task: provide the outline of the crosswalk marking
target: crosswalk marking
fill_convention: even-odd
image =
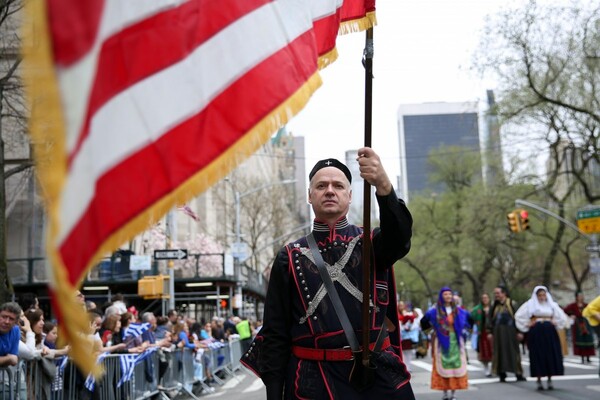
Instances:
[[[242,391],[242,393],[248,393],[257,391],[263,389],[265,387],[261,379],[256,378],[254,382],[247,388]]]
[[[598,368],[598,366],[596,366],[588,364],[580,364],[571,362],[563,361],[563,364],[566,368],[568,365],[568,367],[580,369],[597,370]]]
[[[243,374],[241,375],[235,375],[235,378],[233,379],[228,380],[222,388],[225,389],[229,389],[234,387],[241,383],[248,375]]]
[[[432,365],[423,361],[415,360],[411,361],[411,363],[412,367],[418,367],[430,372],[432,371]]]

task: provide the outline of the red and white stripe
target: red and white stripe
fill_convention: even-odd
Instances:
[[[68,169],[59,209],[60,230],[55,243],[69,272],[71,283],[75,284],[104,240],[125,224],[210,164],[274,109],[293,95],[317,70],[317,57],[334,44],[343,0],[186,0],[89,0],[83,1],[47,0],[58,76],[67,127],[66,138]]]

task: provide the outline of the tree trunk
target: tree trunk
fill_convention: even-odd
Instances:
[[[10,300],[13,293],[13,289],[8,272],[7,258],[6,237],[6,229],[7,231],[5,214],[6,204],[6,196],[4,150],[5,144],[1,134],[0,137],[0,214],[3,218],[0,218],[0,304]],[[2,89],[0,86],[0,99],[2,99]],[[0,114],[2,110],[2,104],[0,100]],[[0,118],[0,132],[2,132],[1,120]]]

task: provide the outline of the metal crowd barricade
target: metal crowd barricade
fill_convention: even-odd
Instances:
[[[219,384],[222,385],[225,383],[222,377],[217,374],[221,372],[231,377],[235,376],[231,368],[231,356],[229,343],[225,343],[223,347],[210,347],[211,371],[213,379]]]
[[[188,349],[176,349],[176,350],[165,352],[168,365],[164,376],[160,385],[161,392],[168,392],[171,396],[184,390],[192,399],[198,399],[192,392],[194,381],[193,352]]]
[[[179,350],[168,351],[164,350],[165,359],[167,364],[166,370],[163,376],[159,380],[159,389],[166,392],[171,392],[178,393],[181,389],[182,386],[180,376],[182,376],[182,371],[179,370],[184,367],[181,361],[181,356]]]
[[[19,395],[20,385],[19,383],[20,375],[18,372],[20,367],[23,365],[21,361],[17,366],[5,367],[0,368],[0,376],[1,380],[0,389],[0,399],[5,400],[14,400],[19,399]]]
[[[89,400],[93,399],[108,400],[142,400],[157,396],[167,400],[184,391],[191,398],[197,400],[196,388],[208,393],[215,391],[207,384],[207,377],[212,376],[218,383],[225,383],[214,374],[221,371],[235,376],[232,371],[233,361],[237,350],[231,353],[231,347],[235,348],[238,344],[234,343],[217,349],[205,349],[204,355],[196,360],[196,354],[189,349],[178,349],[171,351],[156,351],[147,358],[135,365],[131,379],[117,387],[119,381],[123,375],[120,354],[107,355],[102,361],[104,373],[98,380],[83,375],[72,361],[66,359],[64,363],[57,360],[54,372],[54,360],[46,360],[20,361],[17,367],[0,368],[0,400]]]
[[[229,341],[230,355],[230,359],[231,369],[233,373],[241,369],[242,367],[240,360],[242,356],[242,352],[241,341],[238,339],[234,339]]]
[[[149,356],[151,357],[144,360],[135,366],[135,368],[132,380],[128,384],[130,387],[130,392],[135,400],[141,400],[150,398],[158,394],[165,398],[169,398],[158,390],[159,368],[159,359],[160,355],[158,351],[156,351]]]

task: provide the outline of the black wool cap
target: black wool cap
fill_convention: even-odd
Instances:
[[[318,171],[323,168],[330,167],[334,167],[342,171],[345,175],[350,183],[352,182],[352,176],[350,171],[347,166],[342,163],[336,159],[330,158],[322,160],[317,162],[311,171],[309,175],[309,180],[311,180]]]

